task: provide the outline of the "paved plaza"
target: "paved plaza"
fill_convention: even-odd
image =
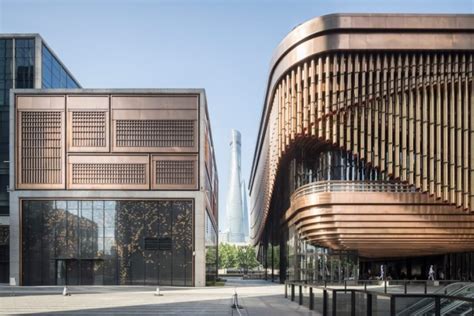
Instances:
[[[244,280],[236,279],[229,279],[224,287],[187,288],[177,287],[160,287],[163,296],[154,296],[155,287],[126,286],[120,287],[93,286],[69,287],[72,295],[67,297],[61,296],[63,287],[22,287],[13,289],[7,286],[0,287],[0,314],[5,315],[11,314],[88,315],[127,315],[131,314],[154,315],[254,315],[271,316],[280,315],[284,316],[297,315],[319,315],[301,306],[284,298],[284,289],[283,285],[257,280]],[[235,289],[238,294],[239,302],[242,307],[239,311],[231,308],[232,296]]]

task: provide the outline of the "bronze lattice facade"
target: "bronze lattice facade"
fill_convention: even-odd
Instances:
[[[185,189],[196,190],[198,186],[197,176],[198,132],[198,96],[143,96],[111,95],[97,96],[77,95],[29,96],[17,96],[16,103],[17,131],[17,181],[16,185],[18,189],[120,189],[133,190],[168,189]]]
[[[178,90],[63,90],[21,90],[12,92],[12,168],[10,201],[12,206],[11,218],[12,236],[10,276],[23,285],[80,284],[123,284],[204,285],[215,278],[217,271],[217,191],[218,181],[208,112],[204,90]]]
[[[474,19],[473,15],[387,15],[341,14],[316,18],[297,27],[278,46],[273,58],[251,176],[251,224],[253,243],[262,245],[261,256],[266,261],[279,256],[278,266],[272,265],[274,270],[283,270],[296,278],[313,273],[309,268],[294,268],[292,263],[304,247],[315,246],[334,251],[355,254],[364,260],[384,262],[389,265],[403,257],[430,256],[440,270],[463,270],[460,277],[473,279],[474,275],[474,169],[474,89],[473,85]],[[285,246],[275,232],[279,229],[286,230],[286,240],[297,240],[295,248]],[[406,263],[393,264],[393,274],[410,273]],[[447,253],[463,253],[462,264],[454,264]],[[425,262],[417,273],[424,277]]]

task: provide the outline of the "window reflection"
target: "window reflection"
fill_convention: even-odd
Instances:
[[[218,264],[217,263],[218,258],[217,257],[217,233],[212,221],[207,210],[206,212],[205,232],[206,264],[206,284],[211,285],[216,281],[217,275]]]
[[[53,55],[47,47],[43,44],[42,51],[42,87],[46,89],[57,88],[79,88],[79,86],[66,70],[60,63]]]
[[[312,154],[303,152],[298,153],[290,163],[290,172],[292,175],[290,178],[292,191],[303,185],[314,182],[332,180],[363,181],[385,180],[383,177],[384,175],[374,168],[372,168],[351,153],[341,149],[327,148],[328,149],[318,151],[316,154]]]
[[[34,43],[34,39],[15,39],[15,49],[16,81],[15,88],[34,88],[34,64],[35,54]]]
[[[193,201],[23,201],[23,280],[25,285],[78,284],[145,284],[192,285],[192,217]],[[156,238],[171,238],[171,250],[144,249],[144,240],[151,237]]]

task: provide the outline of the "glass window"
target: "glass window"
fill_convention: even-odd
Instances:
[[[9,91],[13,86],[13,49],[13,43],[12,39],[0,39],[0,107],[9,107]]]
[[[79,88],[79,85],[77,83],[60,63],[53,55],[49,49],[43,44],[42,51],[42,88]]]
[[[9,226],[0,226],[0,283],[7,283],[9,279]]]
[[[34,69],[35,49],[34,45],[35,41],[34,39],[15,39],[15,49],[16,79],[15,77],[16,82],[15,87],[18,88],[34,88]]]
[[[206,211],[205,234],[206,268],[206,285],[213,285],[216,280],[218,271],[217,262],[218,259],[217,254],[217,233],[212,221],[207,211]]]
[[[192,226],[193,202],[189,200],[175,201],[23,201],[22,232],[23,272],[25,285],[88,284],[192,285]],[[171,242],[171,248],[161,248],[145,249],[144,242],[148,238],[165,238]]]

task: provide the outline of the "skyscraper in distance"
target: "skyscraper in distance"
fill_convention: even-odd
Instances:
[[[231,149],[230,172],[226,205],[226,211],[228,222],[228,242],[233,243],[241,243],[245,242],[243,222],[243,210],[241,183],[241,133],[234,129],[231,132],[231,138],[230,145]]]

